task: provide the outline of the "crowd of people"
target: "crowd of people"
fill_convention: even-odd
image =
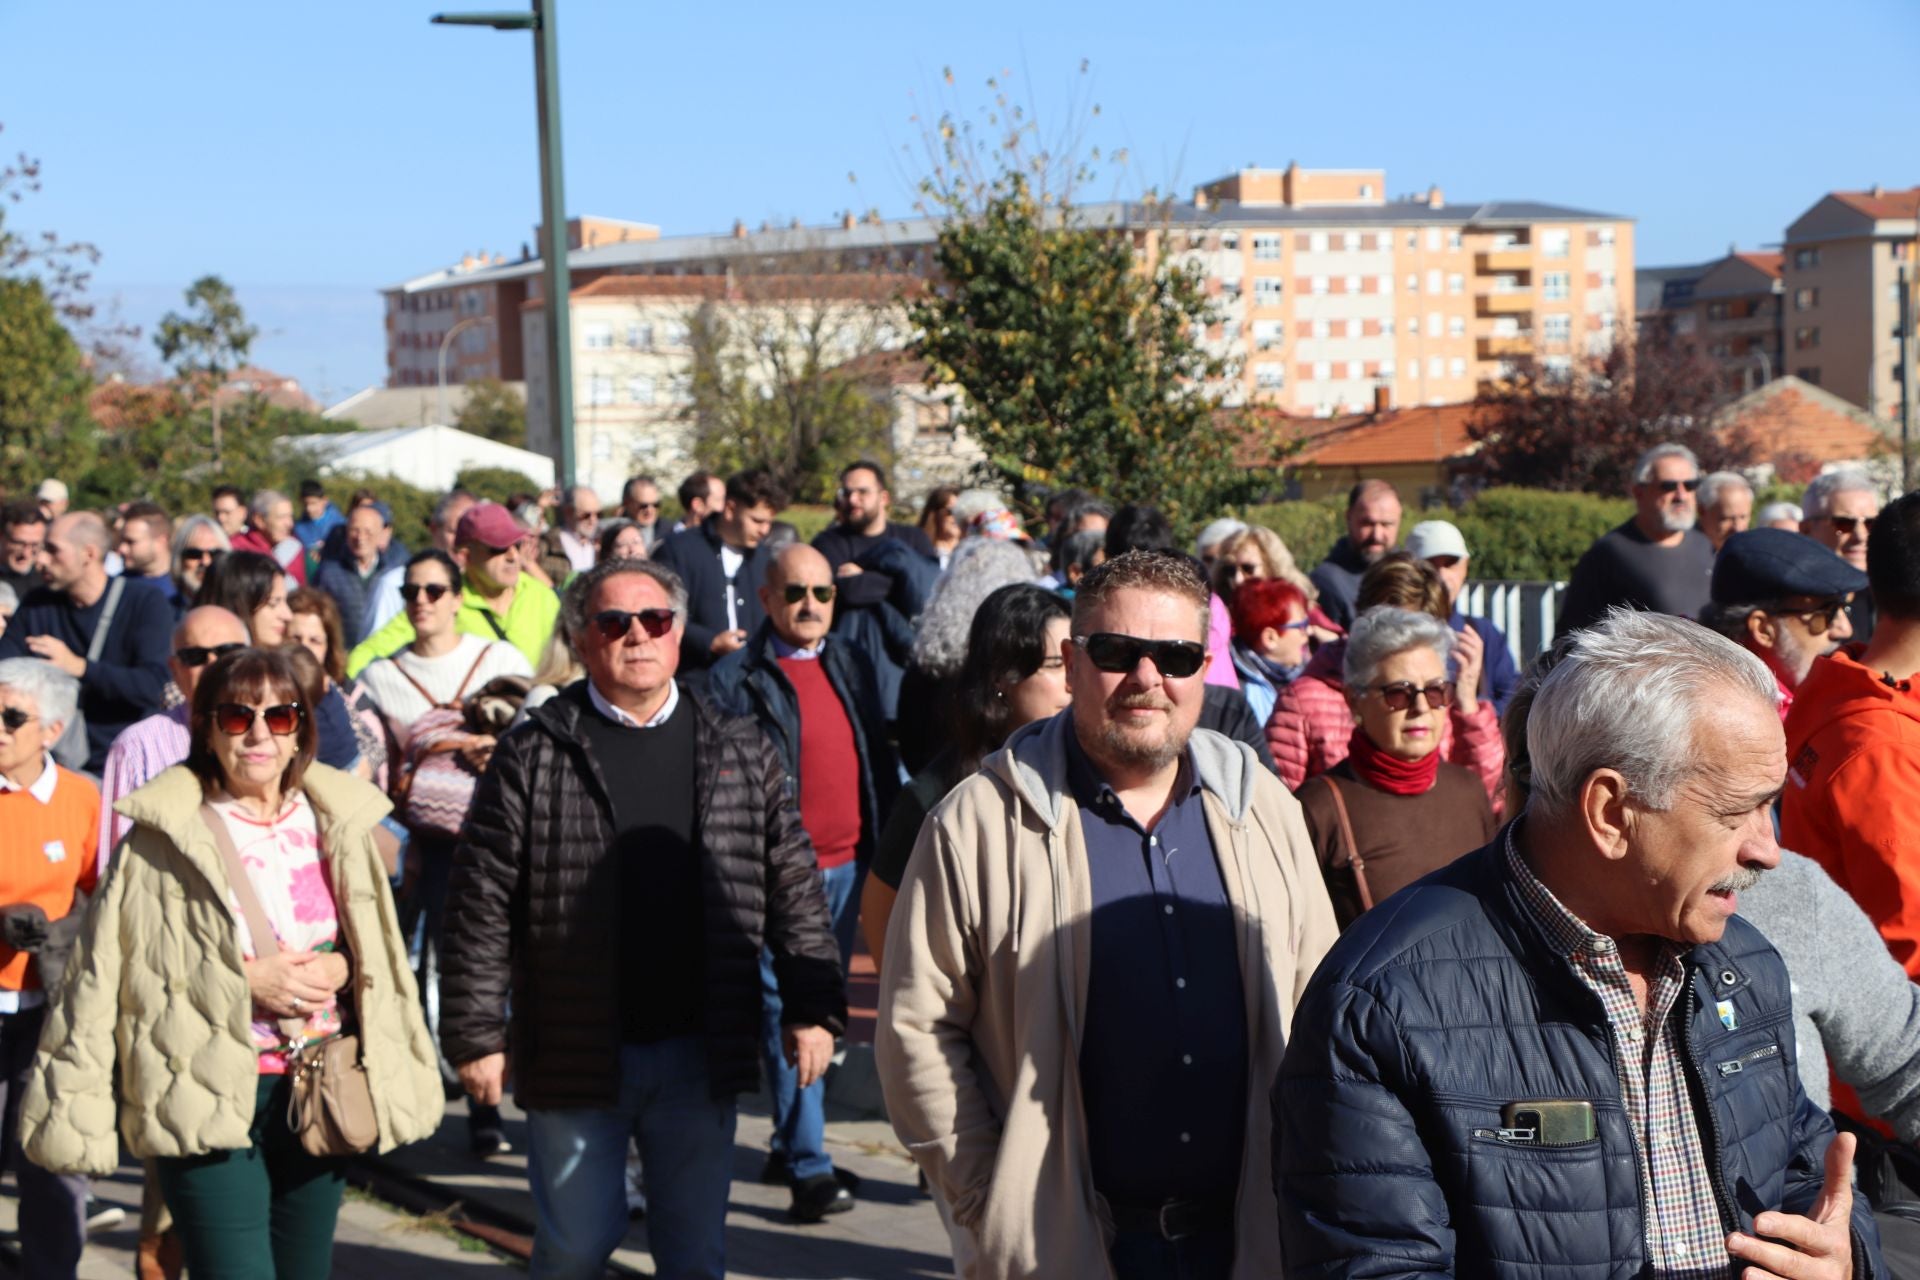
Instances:
[[[1579,559],[1550,650],[1533,656],[1464,606],[1474,553],[1456,524],[1406,516],[1392,485],[1364,480],[1347,495],[1345,535],[1307,572],[1275,531],[1223,515],[1184,544],[1160,510],[1067,489],[1027,522],[993,493],[936,488],[906,523],[877,462],[843,470],[830,525],[803,541],[767,472],[694,473],[672,492],[636,476],[609,510],[590,487],[497,503],[448,492],[414,548],[373,493],[210,491],[206,513],[72,510],[57,479],[0,513],[0,1091],[27,1275],[71,1278],[102,1209],[88,1190],[129,1152],[143,1161],[142,1276],[326,1276],[348,1154],[421,1140],[461,1094],[475,1159],[510,1150],[503,1100],[525,1110],[536,1277],[595,1277],[639,1215],[660,1276],[721,1277],[738,1099],[765,1087],[773,1117],[761,1178],[787,1188],[796,1223],[855,1210],[862,1185],[831,1157],[824,1096],[859,949],[880,973],[875,1056],[890,1123],[918,1164],[963,1276],[1230,1277],[1383,1273],[1886,1276],[1920,1263],[1920,860],[1920,495],[1887,506],[1869,475],[1839,469],[1756,515],[1750,482],[1663,444],[1633,470],[1634,515]],[[352,1069],[364,1135],[352,1142],[314,1121],[321,1060]]]

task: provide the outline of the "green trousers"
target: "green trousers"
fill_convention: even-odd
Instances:
[[[289,1086],[286,1076],[263,1075],[259,1079],[250,1147],[188,1158],[162,1158],[155,1161],[160,1185],[184,1248],[188,1273],[196,1280],[323,1280],[330,1275],[333,1238],[344,1189],[344,1159],[309,1156],[287,1126]]]

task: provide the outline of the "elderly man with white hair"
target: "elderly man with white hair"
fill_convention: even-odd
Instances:
[[[12,1167],[19,1190],[19,1234],[26,1277],[74,1277],[85,1242],[88,1183],[84,1177],[56,1175],[23,1158],[19,1142],[19,1109],[45,1017],[47,991],[56,987],[88,897],[97,885],[95,854],[99,831],[99,794],[87,778],[57,766],[50,749],[78,710],[79,682],[42,658],[18,657],[0,660],[0,1167]]]
[[[1801,532],[1836,552],[1856,569],[1865,572],[1870,535],[1881,509],[1881,491],[1869,474],[1859,468],[1841,467],[1814,478],[1803,495]],[[1877,616],[1871,592],[1860,592],[1849,609],[1855,640],[1861,643],[1871,642]]]
[[[1690,449],[1674,442],[1651,447],[1639,458],[1632,475],[1631,491],[1637,507],[1634,517],[1595,540],[1576,565],[1563,601],[1557,629],[1567,632],[1596,623],[1614,606],[1694,618],[1708,601],[1715,547],[1697,528],[1697,494],[1702,482],[1697,458]]]
[[[1730,536],[1751,528],[1754,503],[1754,495],[1751,485],[1745,477],[1735,471],[1718,471],[1704,477],[1697,494],[1698,522],[1700,530],[1708,538],[1717,554]]]
[[[1740,894],[1781,861],[1770,814],[1788,771],[1772,676],[1753,654],[1688,620],[1616,609],[1578,635],[1537,691],[1527,723],[1532,792],[1524,814],[1491,843],[1407,888],[1356,922],[1329,954],[1304,997],[1275,1090],[1275,1174],[1288,1270],[1324,1277],[1374,1275],[1383,1257],[1398,1271],[1482,1275],[1728,1276],[1857,1277],[1885,1275],[1870,1212],[1851,1195],[1852,1136],[1840,1136],[1799,1085],[1788,972],[1772,945],[1736,912]]]

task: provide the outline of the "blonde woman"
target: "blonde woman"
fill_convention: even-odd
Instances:
[[[1281,537],[1269,528],[1253,525],[1222,540],[1215,555],[1214,590],[1226,602],[1231,603],[1234,590],[1241,582],[1256,579],[1277,579],[1294,585],[1307,600],[1310,638],[1316,644],[1336,639],[1343,633],[1318,607],[1318,588],[1300,568]]]

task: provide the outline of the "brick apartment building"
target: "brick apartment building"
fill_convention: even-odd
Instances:
[[[1704,355],[1722,368],[1728,392],[1739,394],[1787,372],[1782,363],[1782,253],[1733,252],[1721,259],[1677,272],[1665,279],[1654,314],[1642,318],[1643,340],[1670,344],[1678,350]]]
[[[1219,312],[1203,337],[1239,360],[1238,380],[1228,400],[1272,405],[1296,413],[1325,414],[1371,407],[1381,386],[1397,404],[1465,401],[1517,356],[1530,355],[1563,369],[1608,347],[1628,324],[1634,281],[1633,224],[1623,217],[1534,202],[1449,203],[1437,187],[1413,197],[1389,199],[1382,170],[1305,170],[1293,164],[1284,170],[1248,169],[1200,186],[1190,200],[1156,204],[1117,202],[1079,206],[1078,220],[1127,232],[1143,254],[1180,253],[1205,275]],[[729,234],[663,237],[646,225],[583,218],[569,223],[569,264],[576,286],[611,276],[719,277],[787,261],[790,271],[930,273],[938,223],[928,219],[877,220],[847,217],[829,226],[748,229],[737,222]],[[432,385],[440,341],[461,318],[490,317],[458,333],[449,356],[448,381],[487,376],[533,381],[525,331],[508,320],[538,294],[539,261],[525,255],[518,262],[474,258],[386,290],[389,385]]]

